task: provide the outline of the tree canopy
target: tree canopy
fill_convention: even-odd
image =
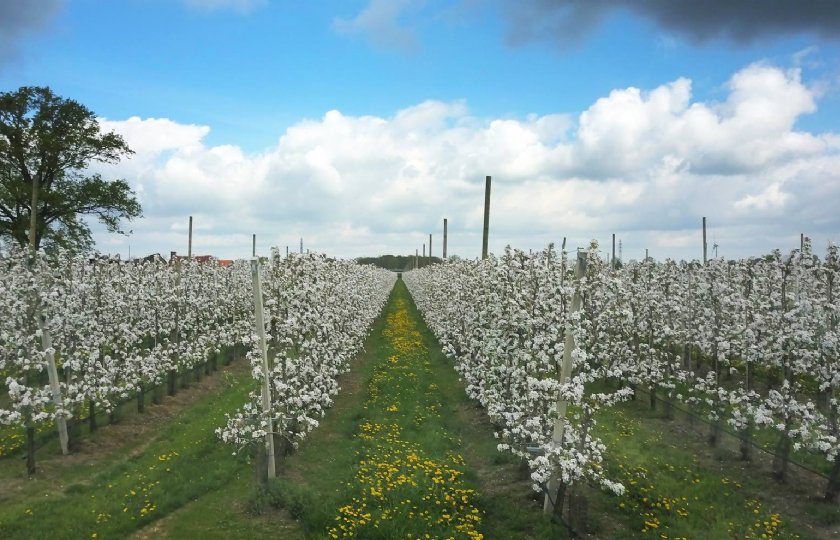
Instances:
[[[76,101],[59,97],[46,87],[22,87],[17,91],[0,93],[0,238],[24,246],[29,245],[33,203],[35,208],[34,247],[61,248],[84,252],[93,246],[90,227],[82,216],[94,216],[111,232],[123,233],[120,227],[121,220],[130,221],[142,215],[141,207],[130,187],[124,179],[107,180],[87,169],[92,162],[113,163],[133,153],[121,136],[113,132],[103,133],[94,113]]]

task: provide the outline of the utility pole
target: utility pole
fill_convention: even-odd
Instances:
[[[485,191],[484,218],[483,229],[482,252],[482,259],[486,259],[488,256],[489,224],[490,201],[491,185],[491,176],[486,176]]]
[[[445,217],[443,220],[443,244],[442,257],[445,261],[447,257],[447,220]]]
[[[192,247],[193,225],[193,217],[189,216],[188,239],[188,259],[191,259],[192,255]]]

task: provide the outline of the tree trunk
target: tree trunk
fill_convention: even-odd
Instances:
[[[840,493],[840,456],[834,458],[832,470],[830,474],[827,487],[824,498],[826,502],[835,503],[837,500]]]
[[[76,419],[80,418],[79,407],[74,407],[73,414],[73,419],[68,424],[68,449],[72,452],[78,450],[79,446],[80,428],[80,424]]]
[[[145,409],[145,395],[144,390],[142,384],[138,385],[137,398],[137,413],[144,413]]]
[[[656,406],[657,399],[656,392],[657,388],[655,385],[650,387],[649,400],[650,411],[651,410],[656,410],[657,404]]]
[[[719,417],[711,423],[708,438],[708,444],[713,447],[717,447],[720,439],[721,425],[721,418]]]
[[[89,403],[88,416],[89,416],[88,420],[89,424],[89,432],[93,433],[97,430],[96,415],[95,404],[93,400],[90,400]]]
[[[746,461],[752,461],[752,440],[753,428],[752,423],[749,423],[745,429],[741,431],[740,446],[741,460]]]
[[[263,486],[267,484],[268,477],[266,449],[261,439],[255,446],[255,469],[256,481],[258,485]]]
[[[168,396],[172,396],[176,395],[176,380],[177,374],[176,370],[173,369],[168,371]]]
[[[572,529],[572,534],[576,537],[586,537],[588,530],[588,499],[581,493],[579,489],[573,489],[570,494],[569,507],[569,522]]]
[[[530,479],[530,469],[529,464],[527,459],[521,457],[518,469],[520,481],[526,481]]]
[[[566,483],[560,482],[558,488],[555,494],[553,509],[553,513],[561,517],[562,517],[562,512],[565,501],[565,497],[567,489]]]
[[[786,430],[782,435],[777,445],[776,454],[773,463],[773,477],[780,482],[785,482],[787,479],[787,474],[789,463],[789,458],[791,447],[791,443],[790,438]]]
[[[275,470],[280,470],[286,456],[292,453],[292,446],[288,442],[285,437],[277,433],[273,434],[275,455],[273,456],[275,464]]]
[[[26,426],[26,462],[27,474],[30,476],[36,474],[35,455],[35,429],[31,426]]]

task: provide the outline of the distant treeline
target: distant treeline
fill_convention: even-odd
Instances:
[[[377,257],[360,257],[356,259],[359,264],[371,264],[385,269],[399,271],[409,270],[415,268],[415,255],[406,256],[402,255],[382,255]],[[441,263],[442,259],[438,257],[432,257],[430,261],[429,257],[417,256],[417,263],[420,268],[435,263]]]

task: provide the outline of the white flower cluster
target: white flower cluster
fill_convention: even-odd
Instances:
[[[837,246],[830,245],[824,261],[812,255],[807,241],[803,249],[784,257],[777,251],[765,257],[735,261],[713,260],[707,264],[648,260],[611,268],[590,251],[587,273],[576,286],[564,252],[557,256],[551,247],[534,255],[508,249],[501,258],[445,263],[405,274],[405,279],[425,319],[454,361],[470,396],[480,401],[496,425],[501,448],[529,459],[537,485],[556,474],[569,484],[586,477],[613,491],[621,488],[603,476],[601,466],[602,444],[590,435],[594,411],[628,398],[642,385],[655,400],[657,394],[692,404],[711,420],[746,432],[756,426],[771,426],[780,432],[783,442],[795,448],[808,447],[834,461],[840,454],[840,370],[838,348],[840,261]],[[575,333],[574,370],[566,384],[558,384],[566,327]],[[551,443],[558,396],[569,404],[562,444]],[[583,295],[582,309],[576,315],[568,311],[575,286]]]
[[[623,486],[605,477],[602,465],[604,444],[592,434],[595,410],[630,397],[630,389],[591,391],[592,383],[608,376],[621,376],[620,347],[599,340],[608,319],[630,319],[617,306],[607,307],[604,291],[613,285],[594,252],[590,253],[587,274],[578,282],[573,281],[573,272],[564,252],[559,255],[551,248],[531,255],[508,248],[501,258],[492,257],[479,262],[458,262],[433,266],[405,274],[405,280],[427,323],[452,358],[470,396],[481,403],[496,426],[500,450],[508,451],[529,461],[535,489],[542,490],[553,475],[567,485],[586,478],[613,492],[622,492]],[[561,385],[559,381],[567,328],[574,333],[575,348],[571,353],[573,368],[570,378]],[[569,411],[562,420],[563,439],[553,442],[558,398],[566,402]],[[571,300],[576,287],[583,297],[582,309],[576,313],[571,312]]]
[[[85,402],[109,412],[119,402],[162,381],[168,373],[184,372],[206,362],[210,354],[249,339],[251,315],[249,300],[250,273],[246,263],[226,267],[183,260],[176,265],[87,259],[62,256],[50,257],[41,254],[30,264],[27,253],[16,250],[0,258],[0,342],[0,379],[8,393],[8,404],[0,408],[0,423],[20,425],[54,421],[57,415],[72,417]],[[59,372],[61,401],[56,407],[47,379],[45,352],[54,353]],[[42,334],[47,331],[51,339],[50,350],[43,350]],[[43,332],[36,319],[36,304],[44,317]]]
[[[338,391],[337,377],[348,369],[348,362],[359,352],[375,318],[382,310],[396,278],[392,272],[317,255],[293,255],[283,259],[276,253],[262,270],[262,284],[271,386],[271,403],[269,411],[262,411],[260,391],[255,390],[246,404],[236,413],[228,416],[228,424],[216,431],[223,441],[243,448],[266,435],[270,418],[273,422],[274,431],[295,446],[316,426]],[[261,355],[254,336],[249,354],[254,378],[262,384],[264,377]],[[253,299],[249,291],[246,298]]]

